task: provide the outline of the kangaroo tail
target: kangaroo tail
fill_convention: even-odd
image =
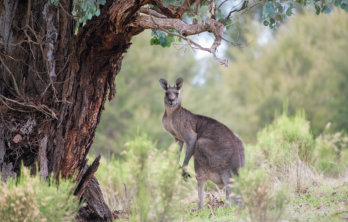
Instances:
[[[238,166],[240,169],[240,167],[244,167],[245,165],[245,151],[244,146],[242,141],[239,137],[239,136],[235,134],[235,135],[237,138],[236,143],[237,141],[236,145],[238,154],[239,163]]]
[[[239,155],[240,167],[244,167],[245,165],[245,151],[243,143],[241,141],[241,145],[239,149]]]

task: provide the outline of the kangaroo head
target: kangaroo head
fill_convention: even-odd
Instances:
[[[160,79],[159,81],[161,86],[165,91],[164,102],[166,106],[172,106],[172,107],[181,105],[181,101],[180,90],[183,84],[183,80],[182,78],[178,78],[176,81],[175,85],[172,87],[168,84],[167,80],[163,79]]]

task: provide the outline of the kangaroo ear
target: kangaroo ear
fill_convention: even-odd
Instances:
[[[159,80],[161,87],[165,90],[167,90],[169,87],[167,80],[163,79],[161,79]]]
[[[175,85],[176,89],[179,90],[180,90],[183,84],[183,80],[181,77],[177,79]]]

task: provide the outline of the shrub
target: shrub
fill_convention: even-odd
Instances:
[[[253,150],[256,150],[263,157],[263,161],[260,161],[260,157],[258,157],[258,164],[263,164],[267,169],[272,177],[270,178],[275,182],[290,184],[290,188],[294,188],[298,192],[303,190],[314,181],[316,181],[318,176],[317,174],[311,165],[313,160],[313,151],[315,146],[315,142],[311,133],[309,124],[305,119],[304,112],[298,114],[294,117],[288,117],[285,112],[271,124],[261,131],[258,135],[258,141]]]
[[[116,160],[112,158],[111,160],[103,160],[108,162],[102,164],[97,172],[97,176],[109,206],[114,210],[120,211],[124,213],[128,216],[130,221],[171,221],[184,210],[181,206],[182,201],[181,197],[188,197],[191,190],[191,183],[184,183],[181,177],[181,172],[177,160],[177,145],[171,145],[167,151],[162,151],[157,149],[155,144],[145,135],[141,135],[126,144],[126,148],[122,153],[124,158]]]
[[[245,168],[240,170],[240,176],[235,179],[235,185],[234,185],[236,192],[242,199],[244,204],[248,211],[249,216],[251,221],[268,222],[279,221],[285,208],[288,196],[284,188],[276,188],[272,183],[269,174],[262,168],[252,170]]]
[[[1,184],[0,189],[0,217],[5,221],[75,221],[75,216],[77,215],[79,207],[79,202],[71,193],[71,191],[75,186],[72,181],[60,181],[58,187],[52,178],[50,179],[51,185],[40,179],[39,175],[34,176],[30,176],[28,169],[22,167],[20,178],[10,179],[5,183]]]
[[[303,161],[310,163],[314,146],[314,140],[312,134],[310,130],[310,126],[308,121],[306,121],[304,113],[300,112],[294,117],[288,117],[286,113],[284,113],[279,117],[270,125],[263,129],[258,135],[258,144],[263,151],[266,158],[273,161],[276,165],[293,161],[298,157]]]
[[[3,221],[13,222],[22,221],[34,222],[40,220],[40,213],[36,197],[35,198],[34,188],[29,185],[28,187],[16,186],[9,186],[2,183],[0,191],[0,216]]]
[[[339,132],[334,133],[330,133],[329,130],[331,124],[327,124],[326,130],[316,139],[316,145],[314,154],[315,160],[314,164],[319,171],[324,173],[328,175],[337,175],[343,172],[347,169],[348,165],[348,137],[343,134]]]

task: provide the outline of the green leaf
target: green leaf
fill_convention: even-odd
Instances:
[[[150,44],[153,45],[161,45],[163,47],[170,47],[172,42],[174,42],[174,36],[170,34],[166,34],[165,32],[158,30],[153,29],[151,35],[154,37],[150,40]],[[172,30],[172,32],[175,32],[175,30]]]
[[[54,5],[57,6],[58,6],[59,2],[59,0],[50,0],[49,3]]]
[[[331,8],[327,5],[323,7],[322,10],[323,13],[327,14],[331,12]]]
[[[168,43],[167,42],[167,38],[160,37],[159,39],[160,43],[160,44],[162,47],[166,47]]]
[[[283,18],[281,14],[277,14],[275,17],[275,19],[279,21],[280,22],[284,21],[283,20]]]
[[[262,23],[266,26],[270,25],[268,24],[270,23],[266,20]]]
[[[168,35],[167,36],[167,47],[170,47],[172,42],[174,42],[174,36],[170,34]]]
[[[89,20],[94,16],[90,13],[89,12],[87,18],[88,16],[88,20]]]
[[[151,36],[155,36],[156,34],[155,35],[155,31],[156,30],[152,29]]]
[[[283,6],[279,3],[277,2],[274,3],[274,4],[279,13],[282,13],[284,10]]]
[[[346,11],[348,11],[348,4],[343,3],[342,5],[341,3],[341,8],[345,10]]]
[[[301,5],[301,4],[306,5],[307,1],[305,0],[296,0],[297,3]]]
[[[104,5],[106,2],[106,0],[98,0],[97,3],[97,4],[102,5]]]
[[[272,3],[273,2],[268,1],[263,7],[263,11],[262,13],[264,18],[268,18],[272,16],[273,14],[274,16],[275,10],[275,9]]]
[[[88,6],[87,3],[83,2],[82,4],[81,2],[81,7],[83,11],[87,11]]]
[[[294,8],[293,3],[290,3],[289,7],[286,11],[286,15],[289,16],[293,15],[292,14],[292,9]]]
[[[317,5],[315,5],[316,14],[319,15],[321,10],[319,6]]]
[[[341,2],[341,0],[335,0],[334,3],[334,4],[336,7],[340,6]]]
[[[95,15],[98,16],[100,15],[100,9],[97,9]]]
[[[156,36],[152,38],[151,37],[150,44],[151,45],[159,45],[160,43],[157,37]]]

